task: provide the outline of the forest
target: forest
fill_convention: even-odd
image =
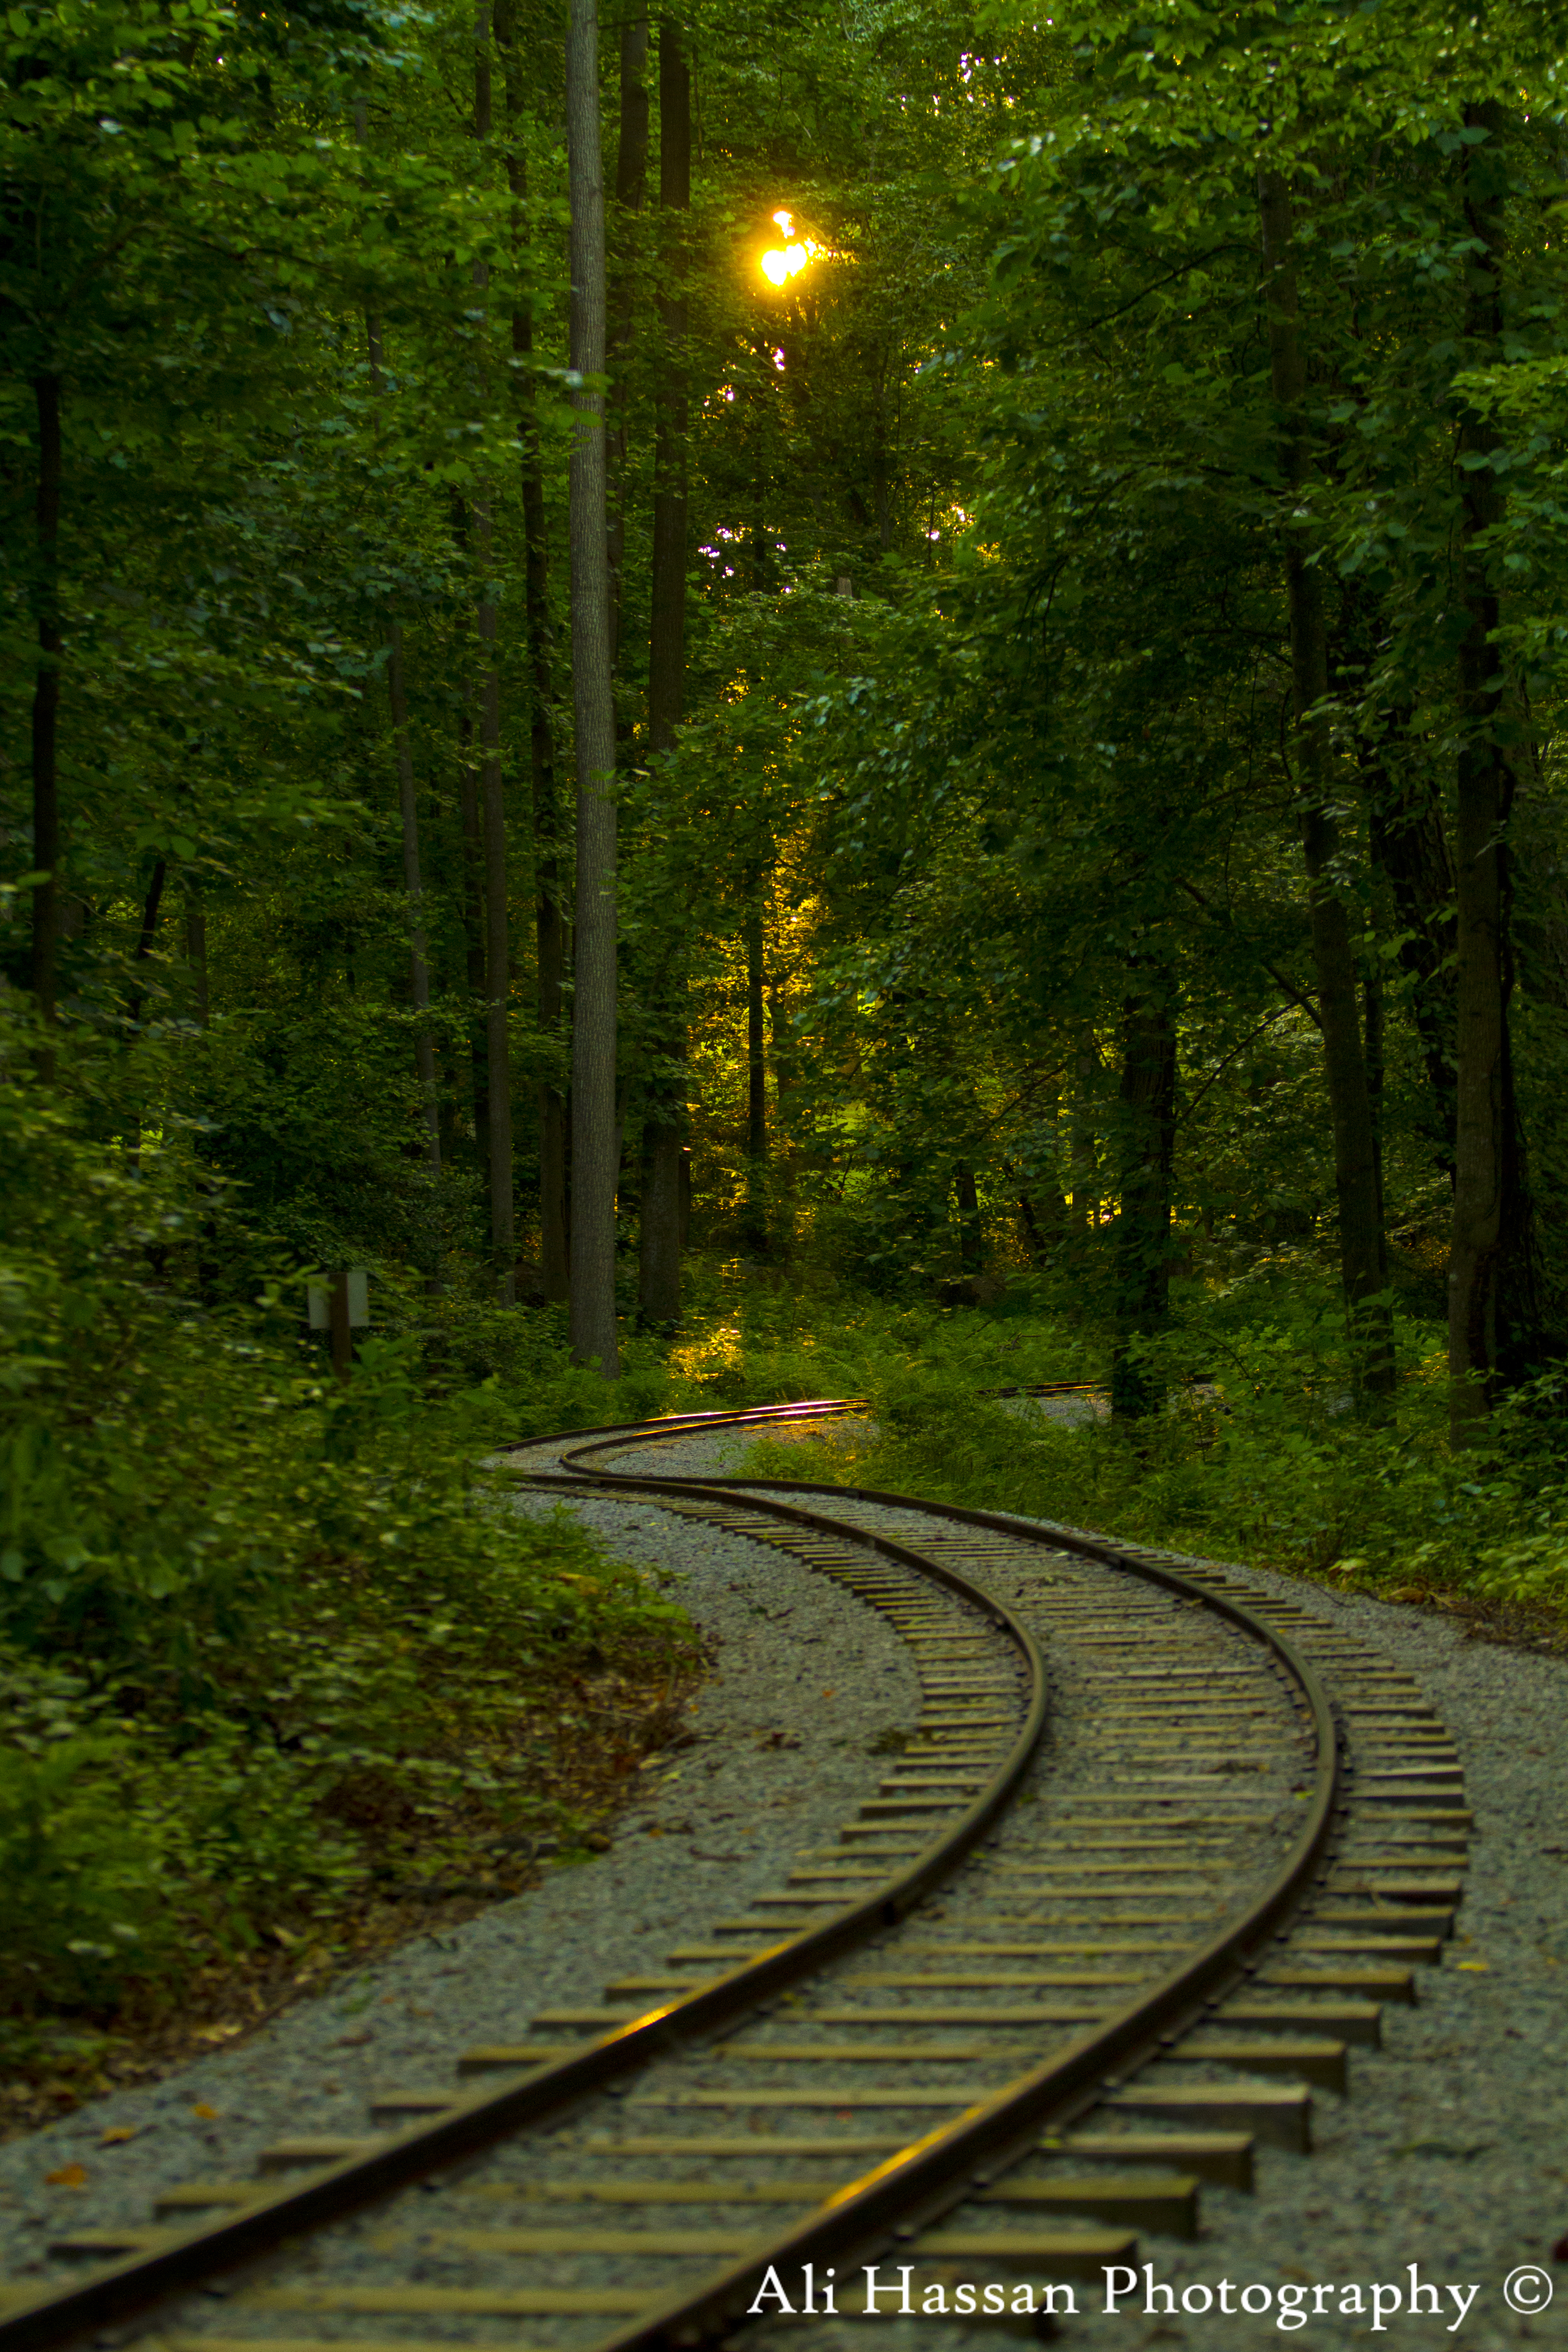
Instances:
[[[679,1610],[574,1526],[507,1522],[482,1460],[506,1437],[775,1396],[863,1395],[872,1412],[816,1475],[990,1504],[1438,1605],[1556,1643],[1568,1601],[1568,878],[1559,719],[1568,650],[1568,64],[1555,12],[1518,0],[1071,0],[1052,18],[996,0],[698,0],[663,16],[576,0],[17,0],[2,22],[0,1043],[5,1524],[0,1547],[0,1853],[24,1922],[0,1956],[7,2096],[25,2119],[107,2077],[124,2018],[158,2019],[197,1971],[273,2000],[436,1889],[479,1900],[525,1852],[578,1850],[699,1663]],[[1081,1428],[1018,1423],[993,1391],[1100,1381],[1110,1409]]]

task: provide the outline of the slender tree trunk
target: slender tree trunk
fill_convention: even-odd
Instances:
[[[1366,713],[1357,740],[1361,791],[1367,809],[1371,859],[1394,899],[1398,962],[1411,982],[1410,1002],[1426,1075],[1429,1099],[1415,1114],[1435,1161],[1451,1187],[1454,1153],[1454,873],[1446,834],[1437,764],[1410,723],[1414,707],[1407,701],[1384,703]],[[1357,577],[1341,583],[1337,656],[1330,676],[1335,694],[1357,698],[1392,622],[1384,599]],[[1368,1032],[1369,1084],[1373,1074],[1373,1041]]]
[[[760,879],[752,882],[746,921],[748,1097],[747,1158],[760,1165],[765,1161],[768,1150],[766,1110],[766,1066],[764,1013],[763,924]]]
[[[516,1299],[515,1212],[513,1196],[509,1018],[510,971],[508,881],[505,814],[500,749],[498,612],[492,584],[485,578],[478,614],[482,668],[480,687],[481,824],[484,875],[487,1120],[492,1251],[500,1300],[510,1307]],[[488,573],[491,535],[488,501],[473,502],[476,549],[482,574]]]
[[[1454,909],[1456,884],[1435,780],[1426,772],[1401,784],[1379,762],[1365,772],[1373,860],[1391,888],[1400,934],[1399,962],[1412,984],[1412,1010],[1427,1081],[1428,1101],[1420,1123],[1436,1167],[1452,1186],[1456,1139],[1454,1082]]]
[[[166,879],[166,861],[161,856],[156,860],[146,896],[133,961],[139,967],[151,960]],[[139,973],[128,1003],[128,1017],[132,1028],[140,1027],[144,998]]]
[[[1462,573],[1468,625],[1457,658],[1461,738],[1457,765],[1456,1109],[1455,1186],[1449,1283],[1450,1435],[1457,1448],[1475,1442],[1502,1373],[1522,1368],[1539,1331],[1533,1277],[1533,1234],[1513,1086],[1509,1012],[1512,979],[1508,833],[1516,778],[1500,730],[1506,688],[1503,657],[1495,641],[1500,614],[1483,538],[1502,520],[1506,498],[1490,465],[1466,466],[1466,457],[1489,456],[1497,441],[1489,422],[1466,408],[1459,419],[1459,481],[1462,502]],[[1467,124],[1489,135],[1462,151],[1465,209],[1475,248],[1467,258],[1467,365],[1487,365],[1495,356],[1502,327],[1503,203],[1507,184],[1502,108],[1491,100],[1467,110]]]
[[[747,1246],[762,1255],[768,1247],[767,1185],[768,1139],[766,1111],[766,1066],[764,1014],[763,879],[755,868],[748,879],[745,928],[747,1071],[746,1203],[743,1223]]]
[[[646,1116],[643,1135],[641,1174],[639,1276],[639,1321],[649,1328],[667,1328],[678,1321],[679,1313],[680,1254],[683,1244],[681,1171],[684,1159],[679,1129]]]
[[[563,905],[563,820],[554,731],[555,643],[550,606],[543,467],[535,398],[532,311],[524,304],[512,312],[511,337],[518,370],[520,467],[524,549],[524,625],[531,692],[530,754],[535,866],[536,988],[540,1025],[546,1037],[563,1045],[570,928]],[[548,1075],[537,1085],[536,1102],[540,1173],[541,1290],[546,1300],[563,1304],[569,1296],[567,1158],[568,1107],[566,1092]],[[508,123],[507,169],[513,205],[513,242],[522,247],[527,191],[524,147],[526,100],[511,0],[496,7],[496,34],[502,50]]]
[[[679,26],[667,19],[659,27],[658,50],[660,143],[659,197],[662,232],[658,309],[661,333],[657,393],[648,710],[650,747],[656,753],[672,750],[683,709],[688,540],[688,331],[685,233],[690,201],[691,117],[690,77]]]
[[[1285,562],[1291,638],[1294,744],[1303,850],[1310,898],[1310,925],[1334,1150],[1342,1274],[1356,1394],[1372,1402],[1392,1394],[1394,1383],[1392,1318],[1384,1292],[1374,1132],[1356,1003],[1356,956],[1348,914],[1333,878],[1340,835],[1332,814],[1328,726],[1321,709],[1329,688],[1327,641],[1321,578],[1310,540],[1293,519],[1286,529]],[[1279,414],[1279,461],[1296,509],[1308,484],[1311,461],[1303,407],[1307,382],[1291,246],[1293,231],[1289,185],[1281,174],[1265,172],[1259,181],[1263,257],[1267,285],[1272,391]]]
[[[648,705],[649,744],[655,755],[673,750],[683,708],[688,533],[687,457],[688,400],[685,225],[690,200],[691,105],[690,79],[679,26],[666,18],[658,31],[660,258]],[[669,984],[670,1008],[663,1057],[668,1076],[648,1092],[645,1104],[643,1193],[640,1220],[639,1314],[651,1326],[673,1326],[680,1312],[679,1270],[690,1174],[686,1152],[684,980],[679,970]]]
[[[587,386],[573,394],[578,419],[570,467],[572,635],[578,795],[573,1094],[573,1202],[571,1233],[571,1341],[575,1361],[597,1361],[606,1378],[619,1371],[615,1290],[615,1209],[619,1141],[616,1098],[616,976],[615,743],[609,641],[609,588],[606,543],[606,460],[603,393]],[[571,0],[567,43],[566,106],[571,225],[571,365],[581,379],[599,377],[605,371],[605,203],[600,148],[596,0]]]
[[[480,726],[482,828],[485,892],[486,1046],[491,1242],[498,1294],[501,1303],[511,1307],[516,1301],[516,1255],[508,1014],[510,989],[509,916],[504,798],[500,751],[498,604],[490,571],[492,546],[491,511],[489,498],[473,501],[472,522],[480,587],[478,618],[481,652]],[[475,133],[479,142],[488,140],[492,131],[489,5],[485,0],[475,19]],[[489,281],[484,263],[475,264],[476,289],[483,295]]]
[[[486,1035],[484,848],[479,806],[479,775],[475,757],[471,682],[465,678],[458,723],[458,793],[462,837],[462,908],[465,950],[465,975],[471,1009],[468,1034],[476,1152],[482,1169],[489,1171],[489,1115]]]
[[[430,996],[426,941],[423,915],[417,816],[403,656],[402,626],[394,625],[389,634],[387,680],[395,745],[405,894],[408,901],[411,998],[417,1016],[428,1016]],[[440,1151],[434,1043],[426,1020],[416,1032],[416,1061],[427,1139],[427,1153],[433,1172],[440,1172]]]
[[[1380,1272],[1384,1288],[1387,1285],[1388,1270],[1384,1138],[1384,1105],[1386,1058],[1384,1003],[1381,975],[1370,970],[1363,978],[1362,991],[1362,1022],[1365,1045],[1366,1076],[1373,1128],[1380,1253]]]
[[[166,861],[161,856],[156,861],[145,898],[138,938],[132,959],[136,975],[127,1004],[128,1024],[132,1030],[139,1028],[142,1022],[144,997],[141,967],[151,961],[167,874]]]
[[[570,1294],[568,1162],[570,1134],[567,1094],[548,1076],[538,1086],[538,1114],[541,1202],[541,1289],[546,1300],[564,1304]],[[539,835],[536,921],[537,1003],[542,1029],[565,1045],[565,982],[569,960],[570,929],[561,905],[562,874],[554,831]]]
[[[429,989],[426,938],[423,920],[417,819],[404,676],[402,628],[393,624],[388,635],[387,685],[394,732],[405,889],[409,909],[411,998],[417,1014],[428,1013]],[[415,1055],[421,1097],[421,1113],[426,1130],[426,1150],[433,1172],[439,1174],[441,1160],[434,1044],[427,1025],[422,1025],[416,1034]],[[370,383],[378,399],[384,388],[384,357],[380,318],[371,310],[364,313]],[[363,144],[366,135],[367,109],[362,99],[354,107],[356,135]]]
[[[611,379],[607,444],[608,488],[607,545],[611,670],[616,667],[619,651],[626,552],[627,429],[629,403],[626,370],[632,345],[637,277],[634,220],[644,210],[649,147],[649,101],[646,78],[649,27],[646,15],[625,19],[620,35],[619,118],[616,181],[617,241],[621,247],[608,307],[606,362]]]
[[[1150,968],[1148,984],[1123,1006],[1123,1057],[1117,1135],[1121,1201],[1115,1237],[1115,1330],[1111,1379],[1112,1415],[1134,1419],[1159,1409],[1164,1387],[1141,1358],[1136,1343],[1153,1335],[1164,1319],[1167,1306],[1175,1115],[1177,1052],[1170,973]]]
[[[192,977],[195,1014],[198,1026],[205,1029],[211,1019],[207,959],[207,941],[205,912],[196,886],[187,875],[184,886],[185,959]]]
[[[41,877],[33,887],[30,986],[37,1011],[46,1024],[55,1022],[58,992],[57,962],[60,835],[58,773],[58,719],[63,644],[59,588],[58,542],[62,482],[61,383],[58,376],[45,373],[33,381],[40,446],[36,502],[37,576],[35,608],[38,657],[32,711],[33,867]],[[52,1077],[52,1056],[46,1056],[39,1074]]]
[[[769,991],[769,1019],[773,1076],[773,1127],[772,1165],[770,1242],[774,1255],[788,1255],[794,1247],[795,1217],[794,1151],[795,1092],[798,1082],[798,1063],[793,1042],[785,990],[786,975],[775,967]]]

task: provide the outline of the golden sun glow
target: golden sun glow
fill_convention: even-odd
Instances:
[[[772,215],[773,222],[779,229],[784,241],[780,247],[769,249],[762,255],[760,264],[763,274],[773,287],[781,287],[800,273],[822,248],[808,239],[796,239],[794,235],[793,215],[782,208]]]

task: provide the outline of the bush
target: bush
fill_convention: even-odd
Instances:
[[[7,1895],[0,1986],[14,2014],[107,2016],[117,2004],[166,2001],[194,1970],[283,1925],[357,1906],[407,1880],[521,1832],[570,1844],[585,1825],[568,1792],[586,1743],[613,1755],[696,1662],[685,1618],[569,1517],[522,1519],[475,1459],[494,1438],[594,1417],[634,1417],[669,1385],[651,1354],[616,1391],[569,1364],[547,1328],[458,1302],[433,1302],[423,1331],[405,1311],[395,1269],[384,1287],[392,1326],[366,1337],[352,1384],[339,1388],[287,1310],[300,1283],[205,1177],[187,1138],[104,1139],[101,1106],[70,1112],[18,1080],[0,1090],[0,1185],[18,1207],[0,1262],[0,1458],[6,1466],[6,1513],[0,1542],[0,1857]],[[227,1258],[260,1290],[226,1298],[205,1269]]]
[[[815,1455],[809,1475],[1037,1517],[1182,1551],[1254,1563],[1404,1599],[1446,1594],[1484,1606],[1568,1610],[1568,1483],[1557,1375],[1512,1393],[1494,1416],[1487,1446],[1457,1457],[1448,1451],[1447,1373],[1438,1334],[1415,1322],[1399,1328],[1402,1376],[1394,1419],[1380,1424],[1354,1414],[1338,1310],[1326,1282],[1294,1265],[1288,1284],[1254,1277],[1186,1297],[1168,1336],[1149,1350],[1151,1370],[1166,1382],[1165,1410],[1142,1420],[1066,1425],[1021,1402],[987,1398],[984,1388],[1089,1376],[1108,1362],[1108,1336],[1070,1328],[1047,1315],[890,1311],[879,1300],[841,1318],[832,1348],[840,1392],[865,1395],[869,1413]],[[768,1441],[750,1450],[748,1464],[759,1475],[805,1475],[798,1447]],[[776,1367],[767,1345],[732,1368],[733,1383],[766,1393]],[[1184,1379],[1194,1367],[1215,1377],[1195,1390]]]

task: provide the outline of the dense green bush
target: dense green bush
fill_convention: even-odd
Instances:
[[[681,1616],[565,1515],[521,1519],[478,1463],[487,1444],[532,1429],[647,1411],[668,1382],[651,1360],[615,1392],[571,1366],[549,1325],[453,1299],[425,1301],[419,1328],[393,1269],[383,1289],[394,1328],[365,1338],[353,1383],[342,1390],[288,1311],[302,1271],[284,1268],[179,1137],[110,1131],[89,1070],[73,1111],[18,1077],[0,1092],[0,1187],[14,1208],[0,1264],[0,1452],[6,1499],[0,1531],[0,1868],[7,1891],[0,1996],[13,2014],[107,2010],[118,1996],[165,1993],[197,1964],[323,1905],[356,1904],[474,1832],[574,1834],[554,1790],[586,1711],[585,1685],[623,1675],[656,1688],[690,1670],[693,1643]]]
[[[841,1301],[837,1328],[818,1349],[759,1332],[749,1348],[737,1336],[733,1382],[766,1393],[860,1393],[868,1402],[866,1423],[841,1429],[808,1471],[796,1444],[764,1442],[748,1456],[753,1468],[779,1476],[813,1475],[1038,1517],[1194,1553],[1253,1562],[1392,1594],[1442,1592],[1518,1607],[1568,1604],[1568,1460],[1561,1433],[1556,1375],[1510,1394],[1493,1419],[1488,1445],[1458,1457],[1448,1451],[1446,1371],[1438,1332],[1414,1322],[1399,1327],[1403,1378],[1392,1421],[1362,1420],[1352,1412],[1342,1323],[1327,1280],[1294,1262],[1237,1282],[1184,1286],[1169,1337],[1150,1351],[1152,1370],[1166,1382],[1165,1412],[1137,1422],[1064,1425],[1025,1403],[987,1395],[985,1390],[1102,1374],[1110,1341],[1089,1323],[1011,1302],[1008,1312],[890,1308],[884,1301]],[[835,1378],[813,1383],[816,1364]]]

